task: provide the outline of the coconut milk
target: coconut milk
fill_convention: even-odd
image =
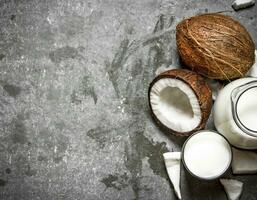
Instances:
[[[232,145],[240,148],[249,149],[257,149],[257,103],[256,99],[257,95],[257,78],[252,78],[248,77],[235,80],[224,87],[219,93],[215,102],[214,107],[214,123],[216,128],[218,132],[226,137]]]
[[[214,179],[220,176],[229,168],[232,158],[232,153],[230,145],[224,137],[215,132],[206,130],[207,131],[201,131],[191,136],[185,143],[183,149],[183,161],[185,166],[190,173],[200,178],[205,179]]]
[[[249,129],[255,131],[257,131],[257,103],[256,99],[257,95],[257,87],[252,87],[254,88],[249,88],[248,90],[244,91],[244,93],[240,96],[238,100],[236,109],[238,117],[242,124]]]

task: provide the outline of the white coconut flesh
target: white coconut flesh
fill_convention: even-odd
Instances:
[[[158,119],[161,123],[170,129],[179,132],[187,132],[191,131],[199,125],[201,121],[201,111],[200,107],[199,102],[194,92],[189,85],[182,81],[174,78],[162,78],[155,82],[150,91],[150,103],[154,114]]]

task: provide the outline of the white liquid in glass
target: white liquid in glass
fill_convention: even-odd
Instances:
[[[230,145],[228,143],[222,136],[214,132],[210,131],[201,131],[190,138],[187,142],[184,148],[184,161],[189,171],[193,174],[201,178],[208,179],[216,178],[221,175],[226,171],[230,164],[232,156]]]

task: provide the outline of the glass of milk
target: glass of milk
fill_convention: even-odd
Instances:
[[[232,160],[232,152],[231,147],[229,143],[225,137],[214,131],[206,130],[201,131],[197,132],[189,137],[185,142],[182,149],[182,161],[185,167],[190,174],[200,179],[207,180],[212,180],[220,177],[227,171],[231,164]]]

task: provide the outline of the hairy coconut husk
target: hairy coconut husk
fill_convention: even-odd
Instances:
[[[200,15],[181,21],[176,28],[176,40],[179,53],[184,63],[193,70],[209,78],[224,80],[229,80],[242,77],[247,73],[253,64],[255,59],[254,52],[255,49],[253,41],[246,29],[237,21],[228,16],[222,14],[214,13],[212,14],[206,14]]]
[[[151,113],[153,118],[156,122],[158,126],[166,132],[177,136],[188,136],[197,131],[204,129],[207,121],[211,112],[212,106],[212,94],[211,90],[209,86],[202,76],[192,71],[184,69],[173,69],[164,72],[158,75],[150,84],[148,92],[148,96]],[[177,79],[182,81],[188,85],[194,92],[198,100],[199,106],[200,104],[201,114],[201,120],[198,126],[192,130],[187,132],[178,132],[164,125],[157,117],[154,113],[150,102],[150,95],[151,89],[155,83],[159,80],[164,78],[168,78]],[[173,117],[176,117],[175,113]]]

